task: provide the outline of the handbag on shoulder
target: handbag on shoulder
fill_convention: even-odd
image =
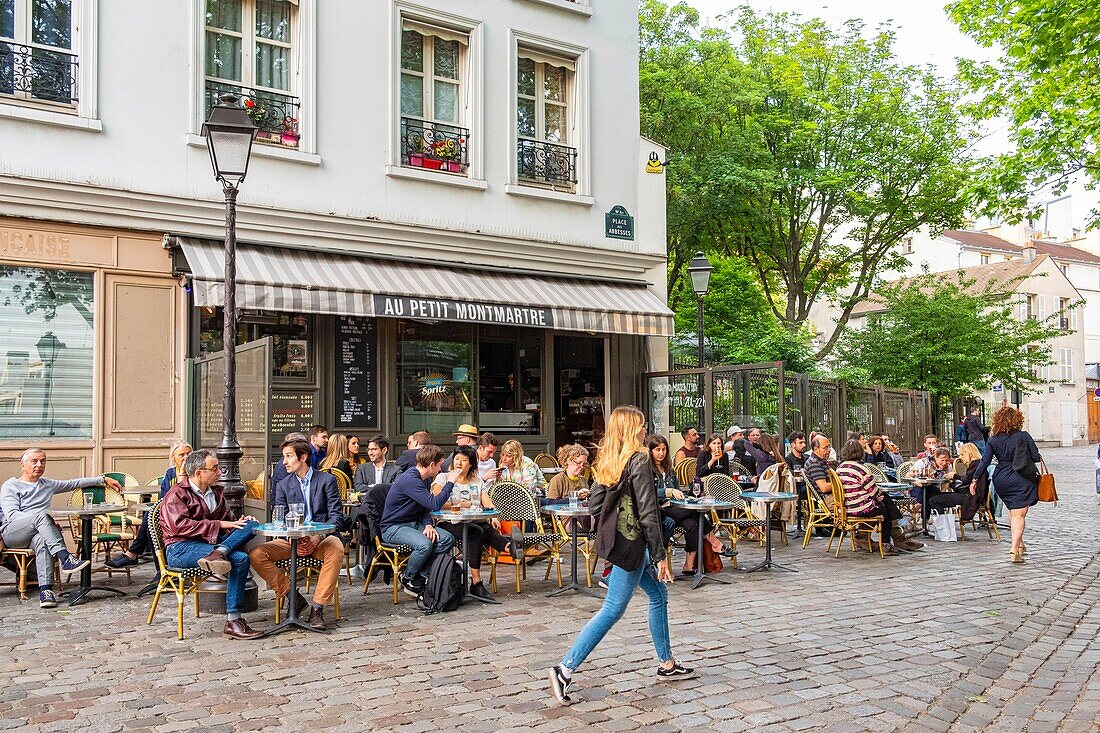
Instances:
[[[1055,477],[1046,467],[1045,460],[1041,460],[1041,472],[1038,477],[1038,497],[1040,502],[1052,502],[1057,503],[1058,497],[1055,485]]]
[[[608,487],[597,522],[597,554],[613,565],[628,571],[633,571],[640,567],[645,556],[646,546],[634,501],[629,479],[624,468],[624,475],[614,486]]]

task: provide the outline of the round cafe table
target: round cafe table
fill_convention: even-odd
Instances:
[[[548,597],[554,597],[569,591],[581,593],[597,598],[603,598],[600,594],[578,582],[578,533],[579,517],[591,517],[587,504],[580,504],[573,506],[566,504],[550,505],[543,507],[542,512],[562,519],[574,519],[570,522],[571,562],[571,575],[569,584],[548,594]]]
[[[85,566],[80,572],[80,582],[77,589],[65,591],[59,595],[68,596],[70,606],[74,606],[84,603],[87,599],[87,595],[92,591],[99,591],[112,593],[123,596],[127,595],[124,591],[114,588],[92,584],[92,575],[91,562],[93,555],[93,518],[97,515],[109,514],[123,512],[128,508],[124,505],[114,504],[97,504],[87,508],[79,507],[56,509],[51,509],[50,514],[54,516],[79,516],[81,524],[81,558],[89,561],[89,565]]]
[[[291,586],[286,596],[288,610],[283,621],[264,632],[264,636],[271,636],[296,627],[308,631],[319,633],[327,633],[327,629],[318,629],[312,627],[298,616],[296,599],[298,586],[298,541],[302,538],[329,534],[335,530],[335,525],[316,523],[303,524],[295,529],[286,528],[285,522],[280,524],[269,523],[256,526],[253,532],[258,536],[286,539],[290,542],[290,563],[289,578]]]
[[[149,501],[151,497],[158,496],[160,491],[159,486],[143,486],[139,487],[124,487],[118,492],[126,498],[135,499],[139,502],[145,502]]]
[[[471,599],[487,604],[500,604],[496,599],[481,598],[470,593],[468,543],[468,529],[470,523],[488,520],[497,516],[498,512],[494,509],[480,508],[476,510],[467,509],[457,512],[448,510],[431,512],[432,516],[436,523],[458,523],[462,525],[463,601]]]
[[[927,487],[934,487],[938,492],[944,484],[949,483],[950,479],[946,478],[933,478],[905,477],[902,480],[913,487],[925,488],[921,509],[922,519],[922,532],[924,536],[932,536],[928,530],[928,526],[930,511],[930,504],[928,500],[928,494]]]
[[[755,572],[761,570],[769,570],[773,567],[791,572],[799,572],[795,569],[772,562],[771,517],[772,504],[788,501],[797,501],[797,494],[784,492],[741,492],[742,499],[763,502],[766,506],[765,530],[766,536],[765,540],[766,550],[765,560],[759,564],[746,570],[746,572]]]
[[[692,589],[696,589],[705,581],[709,581],[729,584],[728,580],[712,574],[705,573],[703,549],[704,537],[704,523],[701,516],[698,522],[697,548],[696,555],[696,567],[692,582]],[[673,499],[669,501],[671,505],[695,511],[701,515],[714,510],[727,510],[735,508],[733,502],[716,500],[707,496],[701,499],[692,501],[687,499]]]

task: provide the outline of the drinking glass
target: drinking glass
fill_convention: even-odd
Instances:
[[[577,491],[571,491],[569,494],[569,508],[572,510],[577,510],[579,507],[579,497]]]
[[[94,492],[83,492],[83,507],[86,509],[93,507],[94,503]]]
[[[292,509],[297,517],[296,527],[299,527],[304,520],[304,511],[305,507],[303,503],[296,503],[292,505]]]
[[[280,505],[273,507],[272,522],[277,528],[285,528],[285,506]]]

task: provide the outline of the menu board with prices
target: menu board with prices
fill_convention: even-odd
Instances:
[[[356,427],[377,426],[379,422],[377,413],[378,389],[377,329],[374,319],[355,317],[339,316],[336,320],[335,387],[335,421],[337,429]]]
[[[280,443],[285,435],[292,432],[301,432],[308,435],[310,427],[316,423],[315,408],[315,396],[313,391],[273,391],[271,396],[270,417],[270,425],[271,437],[276,444]]]

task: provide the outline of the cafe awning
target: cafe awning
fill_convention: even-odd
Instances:
[[[237,248],[237,307],[241,309],[459,321],[606,333],[666,336],[673,335],[673,314],[662,301],[643,284],[524,272],[490,271],[434,263],[363,257],[351,254],[243,244]],[[221,241],[176,237],[191,270],[194,300],[196,306],[221,306],[224,302],[224,259]]]

